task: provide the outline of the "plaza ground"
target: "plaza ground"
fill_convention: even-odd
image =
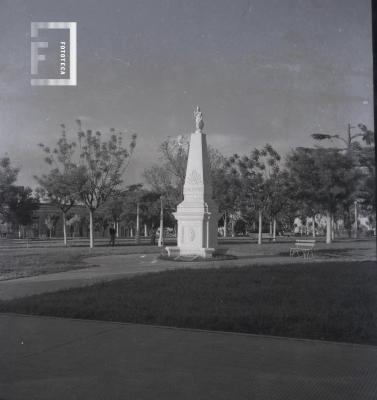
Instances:
[[[1,344],[0,371],[0,398],[8,400],[25,399],[52,400],[67,400],[80,399],[101,400],[105,399],[174,400],[190,399],[217,400],[239,399],[272,400],[276,399],[305,400],[329,399],[334,400],[375,400],[377,395],[377,347],[248,335],[166,328],[129,324],[1,314],[0,319],[0,340]]]
[[[291,399],[374,400],[377,396],[377,346],[372,346],[235,333],[162,327],[158,326],[12,314],[2,312],[0,316],[0,399],[12,400],[21,399],[177,399]],[[319,302],[325,306],[327,294],[337,298],[337,293],[343,295],[333,305],[341,318],[353,315],[354,323],[370,335],[375,330],[376,288],[374,267],[376,256],[374,241],[342,241],[327,245],[320,241],[316,246],[314,258],[309,262],[288,256],[292,242],[266,243],[261,246],[237,238],[221,244],[238,257],[234,260],[199,263],[168,262],[158,259],[159,249],[146,245],[138,246],[98,247],[92,250],[82,246],[64,248],[56,247],[50,242],[42,247],[0,247],[0,304],[3,311],[19,307],[51,306],[58,311],[69,297],[75,304],[73,308],[80,312],[80,301],[95,307],[99,305],[87,294],[91,292],[103,306],[102,311],[129,300],[128,296],[139,292],[138,302],[149,300],[149,306],[162,306],[171,315],[177,298],[184,302],[176,304],[176,315],[185,315],[180,308],[185,301],[203,306],[200,295],[181,290],[200,279],[197,290],[213,295],[207,305],[216,305],[220,314],[233,314],[228,302],[230,292],[242,293],[242,285],[273,291],[281,300],[277,308],[291,303],[294,292],[314,301],[301,308],[311,318],[316,314],[309,308]],[[253,302],[247,306],[253,310],[267,299],[260,295],[259,303]],[[292,289],[289,296],[284,292],[288,286]],[[64,309],[69,311],[71,306],[67,303]],[[365,322],[361,326],[357,318]],[[335,326],[340,323],[334,319]]]
[[[161,252],[158,247],[149,245],[149,240],[142,240],[141,245],[136,245],[134,239],[118,239],[115,247],[108,247],[108,239],[97,239],[95,248],[89,249],[87,239],[80,239],[70,240],[66,249],[61,238],[51,240],[41,240],[30,242],[26,240],[0,240],[0,281],[45,274],[50,274],[79,269],[86,269],[89,265],[93,266],[105,265],[109,267],[115,262],[119,268],[119,273],[128,273],[128,264],[124,262],[122,257],[113,257],[109,262],[106,256],[136,255],[155,254],[156,256]],[[262,245],[258,246],[255,239],[245,238],[229,238],[220,240],[220,248],[227,248],[229,253],[237,256],[239,260],[232,262],[223,262],[217,265],[246,265],[258,263],[271,264],[296,262],[297,260],[288,258],[289,248],[293,245],[295,238],[279,238],[275,244],[266,240]],[[376,256],[376,244],[374,239],[365,240],[339,240],[329,245],[325,245],[323,237],[317,239],[314,261],[349,260],[374,260]],[[174,242],[170,240],[165,243],[171,246]],[[169,263],[165,268],[171,268],[173,263]],[[190,265],[197,265],[197,262]],[[205,267],[214,263],[212,262]]]

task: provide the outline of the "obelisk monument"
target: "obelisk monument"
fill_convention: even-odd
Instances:
[[[205,258],[209,258],[213,256],[217,247],[218,220],[220,216],[218,212],[218,207],[212,198],[212,190],[209,161],[207,148],[206,135],[203,131],[204,124],[201,110],[198,106],[194,114],[196,126],[196,131],[191,134],[184,188],[183,192],[184,200],[177,206],[177,211],[174,215],[178,223],[177,242],[177,247],[167,247],[168,254],[173,257],[180,256],[200,256]]]

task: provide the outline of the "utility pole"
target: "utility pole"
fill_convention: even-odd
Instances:
[[[161,194],[160,201],[160,233],[159,235],[158,246],[161,247],[163,246],[163,197]]]

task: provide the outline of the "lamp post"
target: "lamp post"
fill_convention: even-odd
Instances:
[[[163,246],[163,202],[164,198],[161,194],[160,201],[160,231],[158,243],[158,246],[161,247]]]

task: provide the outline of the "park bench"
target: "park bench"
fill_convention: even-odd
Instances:
[[[295,241],[295,247],[290,248],[290,256],[298,256],[303,255],[304,258],[309,258],[313,256],[313,250],[315,246],[315,240],[304,240],[300,239]]]

